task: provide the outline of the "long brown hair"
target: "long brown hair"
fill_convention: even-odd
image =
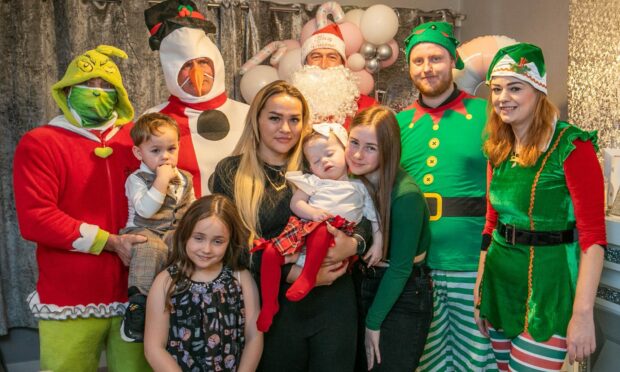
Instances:
[[[171,298],[174,293],[187,289],[189,281],[195,270],[195,266],[188,256],[186,248],[187,243],[191,236],[197,223],[201,220],[211,217],[217,217],[226,227],[230,235],[230,240],[223,259],[223,265],[227,266],[234,270],[239,270],[247,268],[249,262],[248,255],[248,231],[244,226],[233,202],[225,196],[220,194],[205,196],[193,202],[180,221],[174,234],[172,251],[166,266],[176,265],[177,269],[176,274],[172,275],[172,279],[166,294],[166,309],[171,310]]]
[[[383,258],[387,258],[389,243],[391,196],[395,181],[400,168],[401,150],[401,146],[400,129],[394,113],[388,108],[383,106],[372,106],[361,111],[353,118],[350,127],[351,132],[356,126],[370,126],[375,129],[377,138],[379,169],[379,182],[376,188],[363,176],[359,177],[368,189],[373,199],[378,215],[380,228],[383,233]]]
[[[250,232],[250,241],[261,236],[258,215],[258,209],[264,193],[265,176],[263,170],[263,164],[258,155],[258,150],[260,142],[259,117],[268,100],[274,96],[284,94],[299,100],[302,106],[302,129],[300,141],[291,149],[287,164],[287,171],[293,171],[300,170],[302,165],[302,150],[301,143],[305,135],[310,129],[309,121],[310,115],[308,104],[299,90],[285,81],[279,80],[267,85],[260,90],[252,101],[246,119],[246,123],[239,141],[233,152],[233,155],[241,155],[240,162],[234,181],[234,191],[235,201],[244,224]]]
[[[528,129],[517,160],[520,165],[528,167],[535,164],[549,140],[553,130],[553,125],[559,114],[558,110],[543,92],[536,90],[537,97],[537,101],[532,122]],[[510,154],[515,148],[515,136],[510,125],[502,121],[499,115],[494,111],[490,96],[489,96],[487,108],[488,112],[488,118],[484,133],[487,138],[483,145],[483,149],[493,166],[497,166],[507,159]]]

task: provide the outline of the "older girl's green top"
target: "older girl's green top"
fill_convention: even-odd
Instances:
[[[405,171],[399,170],[391,196],[391,209],[388,258],[390,263],[382,279],[373,302],[366,317],[366,327],[372,330],[379,330],[383,321],[401,294],[406,283],[412,273],[414,258],[419,255],[426,252],[430,244],[431,235],[429,224],[429,211],[423,194],[413,179]]]

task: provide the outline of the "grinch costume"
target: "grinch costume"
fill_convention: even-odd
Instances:
[[[496,366],[488,339],[479,333],[473,319],[473,293],[479,257],[480,232],[484,225],[485,203],[485,177],[486,161],[482,152],[482,133],[486,120],[486,101],[458,90],[455,85],[453,94],[437,107],[430,107],[425,104],[422,97],[397,115],[401,131],[402,152],[401,165],[417,182],[424,194],[431,213],[430,224],[432,238],[427,257],[433,281],[433,319],[420,365],[420,370],[494,370]],[[463,63],[456,51],[458,41],[454,38],[452,26],[444,22],[429,22],[417,26],[406,40],[406,51],[407,61],[414,47],[421,43],[434,43],[446,49],[452,57],[456,68],[463,69]]]
[[[116,253],[103,250],[110,234],[116,234],[125,224],[127,217],[127,201],[124,195],[124,185],[127,175],[137,168],[138,163],[131,151],[132,142],[128,134],[133,112],[118,69],[111,56],[126,58],[126,53],[113,47],[102,45],[74,59],[61,80],[52,87],[52,95],[63,113],[48,124],[34,129],[24,135],[17,146],[14,159],[14,186],[17,215],[22,237],[37,244],[36,252],[39,274],[36,291],[28,297],[31,310],[40,321],[41,369],[59,371],[96,371],[102,347],[106,345],[109,370],[121,371],[148,370],[141,344],[130,345],[121,341],[118,332],[127,297],[127,269]],[[87,83],[98,78],[111,85],[113,89],[91,88]],[[98,115],[79,115],[91,111]]]
[[[551,138],[533,165],[525,166],[513,146],[513,154],[489,169],[489,177],[487,222],[484,231],[483,250],[487,250],[479,292],[480,317],[491,323],[490,335],[494,342],[494,350],[500,370],[522,370],[536,368],[560,371],[567,351],[566,334],[573,312],[578,275],[599,275],[591,272],[579,272],[580,253],[588,251],[595,245],[606,246],[603,198],[603,178],[596,154],[596,132],[587,132],[565,122],[557,121],[553,125]],[[487,77],[487,82],[496,77],[510,77],[512,86],[522,90],[519,80],[546,94],[547,90],[544,60],[540,48],[530,44],[522,43],[500,49],[492,62]],[[499,95],[504,88],[500,83],[496,83]],[[509,98],[505,98],[507,107],[512,104]],[[491,135],[489,144],[497,143]]]
[[[178,124],[180,131],[180,143],[178,167],[191,173],[194,183],[194,190],[197,197],[210,193],[208,183],[218,161],[230,154],[240,138],[249,106],[243,103],[232,100],[227,97],[225,86],[225,67],[222,55],[206,34],[215,32],[215,27],[198,12],[193,1],[179,1],[164,1],[150,8],[145,11],[146,24],[152,36],[149,41],[152,50],[158,50],[164,74],[166,85],[171,94],[168,101],[150,109],[146,112],[160,112],[173,118]],[[213,76],[206,74],[198,68],[193,68],[192,81],[179,83],[178,78],[181,69],[186,63],[199,58],[208,58],[211,63]],[[203,79],[213,79],[212,87],[206,94],[198,96],[186,92],[180,84],[202,85]]]

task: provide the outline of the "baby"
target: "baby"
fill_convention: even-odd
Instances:
[[[347,132],[341,124],[332,123],[313,124],[314,132],[304,138],[303,149],[306,162],[313,174],[303,174],[299,172],[287,172],[286,179],[297,187],[291,201],[291,210],[297,215],[291,217],[281,235],[269,241],[262,240],[255,244],[254,251],[264,250],[261,267],[261,284],[262,306],[257,325],[259,330],[264,332],[268,330],[274,316],[279,309],[278,300],[278,291],[284,256],[300,252],[305,242],[306,250],[306,258],[301,274],[288,290],[285,297],[292,301],[298,301],[304,298],[315,285],[317,274],[329,248],[334,245],[334,237],[326,228],[327,223],[351,235],[354,227],[364,217],[371,221],[373,229],[373,243],[366,257],[371,262],[377,262],[382,256],[382,238],[372,200],[365,186],[359,180],[348,180],[344,149],[347,142]]]
[[[129,303],[121,327],[121,337],[127,342],[141,342],[143,338],[145,316],[146,296],[155,277],[163,268],[168,256],[170,240],[178,222],[186,210],[195,199],[191,174],[177,168],[179,145],[179,131],[177,123],[171,118],[159,113],[150,113],[142,116],[137,120],[130,132],[134,145],[133,152],[137,159],[141,161],[140,168],[131,174],[126,181],[126,191],[129,215],[127,225],[121,232],[147,236],[147,242],[133,245],[129,271],[128,287]]]

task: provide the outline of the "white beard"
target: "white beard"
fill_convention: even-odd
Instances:
[[[306,65],[292,75],[291,79],[291,83],[300,90],[306,99],[310,107],[313,123],[328,122],[332,122],[343,123],[347,116],[353,116],[358,109],[357,100],[360,94],[356,79],[350,70],[342,65],[325,69],[324,70],[317,66]]]

